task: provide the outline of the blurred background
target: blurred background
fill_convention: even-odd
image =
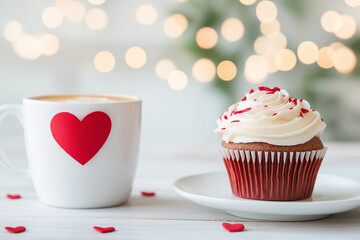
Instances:
[[[359,27],[360,21],[360,0],[317,1],[307,0],[300,1],[286,0],[271,1],[253,0],[121,0],[39,0],[35,1],[13,0],[1,2],[0,25],[3,33],[0,42],[0,104],[11,103],[20,103],[23,97],[48,94],[77,93],[120,93],[140,96],[143,100],[142,149],[148,152],[171,148],[179,152],[190,146],[217,144],[221,140],[212,133],[216,126],[216,120],[229,105],[240,100],[247,91],[261,85],[284,88],[293,96],[308,99],[313,108],[319,111],[328,125],[323,138],[327,141],[360,141],[360,71],[359,67],[360,41]],[[19,124],[10,116],[0,128],[3,143],[22,142]]]

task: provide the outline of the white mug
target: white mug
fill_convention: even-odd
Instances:
[[[112,95],[112,97],[122,97],[129,98],[125,101],[105,102],[58,102],[44,100],[40,97],[32,98],[25,98],[22,105],[9,104],[0,106],[0,124],[6,115],[12,114],[18,117],[24,128],[25,143],[27,156],[29,164],[29,169],[20,169],[10,161],[0,146],[0,153],[1,163],[10,170],[26,175],[30,175],[40,201],[51,206],[70,208],[94,208],[115,206],[126,202],[131,192],[136,166],[139,146],[141,115],[141,101],[138,97]]]

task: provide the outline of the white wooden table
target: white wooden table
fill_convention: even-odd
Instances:
[[[169,146],[167,150],[163,151],[163,144],[157,147],[142,148],[134,189],[128,202],[124,205],[112,208],[85,210],[62,209],[45,206],[38,201],[30,180],[11,175],[3,170],[0,171],[0,239],[89,239],[227,239],[278,239],[291,238],[291,240],[302,239],[360,239],[360,209],[332,216],[322,220],[306,222],[270,222],[236,218],[221,211],[200,206],[179,197],[172,189],[172,184],[176,178],[188,175],[214,171],[225,171],[215,146],[202,146],[200,151],[190,147]],[[360,181],[360,143],[338,144],[327,144],[329,151],[321,169],[322,173],[332,173],[353,178]],[[223,221],[244,223],[246,231],[235,233],[226,232],[221,226]],[[15,234],[6,233],[4,226],[20,226],[21,224],[27,228],[26,232]],[[104,227],[111,226],[116,228],[115,232],[103,234],[98,233],[91,228],[95,225]],[[18,193],[22,195],[22,199],[10,200],[5,197],[6,193]],[[156,197],[144,197],[139,193],[143,190],[156,192]]]

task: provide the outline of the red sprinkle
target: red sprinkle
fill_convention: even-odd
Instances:
[[[257,101],[257,99],[254,99],[254,101]]]
[[[322,121],[324,121],[322,117],[321,120]]]
[[[303,117],[304,117],[302,112],[300,112],[300,116]]]
[[[154,196],[157,194],[154,192],[149,192],[141,191],[141,193],[142,195],[147,197]]]
[[[316,109],[312,109],[313,113],[315,110]]]
[[[300,102],[303,102],[303,99],[300,99]]]
[[[308,113],[309,111],[309,110],[302,108],[301,111],[303,113]]]
[[[240,122],[240,120],[234,120],[232,121],[231,122],[231,123]]]
[[[17,194],[16,195],[8,194],[5,196],[9,199],[17,199],[21,198],[21,195]]]
[[[272,89],[268,87],[262,86],[261,85],[258,89],[261,91],[266,91],[275,92],[280,91],[280,88],[276,87],[275,87]]]
[[[226,114],[224,117],[224,119],[226,119],[227,121],[228,118]]]
[[[268,105],[263,106],[266,107],[268,107]]]
[[[290,108],[288,109],[291,110],[294,108],[292,107]]]
[[[247,100],[247,99],[246,95],[242,100],[243,101]]]
[[[254,91],[252,88],[249,92],[249,94],[253,93]]]
[[[278,114],[276,113],[275,113],[271,116],[276,116]]]
[[[225,130],[227,128],[221,128],[221,130]]]
[[[288,101],[290,104],[291,102],[295,104],[296,107],[297,103],[297,99],[295,98],[290,97]]]
[[[104,228],[96,226],[92,226],[94,227],[92,228],[98,232],[102,233],[106,233],[115,231],[115,228],[113,227],[108,227]]]
[[[299,99],[294,98],[292,101],[292,103],[296,104],[294,105],[297,106],[297,100]]]
[[[251,110],[251,108],[247,108],[242,110],[236,111],[235,110],[234,114],[238,114],[246,112]]]
[[[12,227],[7,227],[9,226],[5,227],[5,230],[11,233],[20,233],[25,231],[27,229],[23,226],[18,226],[14,228]]]
[[[245,228],[246,227],[242,224],[232,224],[224,222],[223,224],[222,222],[222,226],[226,231],[231,232],[240,232],[244,230]]]

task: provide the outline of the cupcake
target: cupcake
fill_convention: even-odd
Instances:
[[[217,122],[218,127],[214,132],[222,137],[221,150],[233,194],[243,198],[260,200],[283,201],[301,200],[311,197],[319,168],[326,152],[326,148],[321,141],[320,137],[326,125],[318,112],[312,109],[306,100],[290,97],[286,90],[277,88],[259,87],[257,91],[252,90],[238,103],[231,106],[221,116]]]

